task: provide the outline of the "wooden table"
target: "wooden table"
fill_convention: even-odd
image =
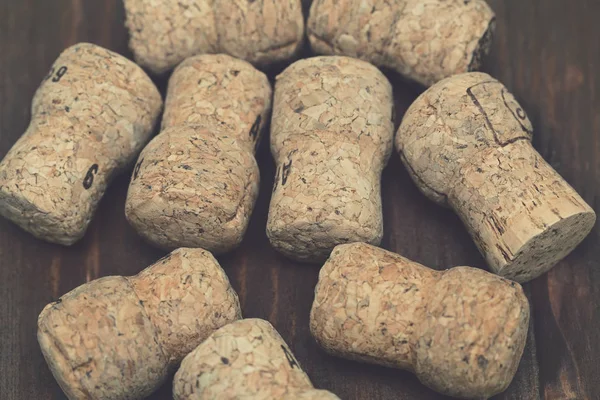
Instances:
[[[497,36],[485,70],[504,82],[526,109],[536,129],[534,137],[535,148],[600,212],[600,41],[600,0],[489,0],[498,17]],[[104,275],[133,275],[164,254],[141,240],[124,218],[124,204],[129,177],[129,171],[110,186],[84,239],[69,249],[37,240],[6,220],[0,220],[0,400],[65,399],[42,358],[36,339],[36,319],[44,305],[84,282]],[[319,349],[309,334],[308,319],[319,266],[298,264],[281,257],[270,247],[265,234],[266,218],[275,168],[264,139],[257,156],[261,170],[261,193],[245,239],[240,249],[219,259],[239,294],[245,317],[262,317],[272,322],[289,344],[316,386],[331,390],[344,399],[438,399],[445,398],[424,387],[411,373],[332,358]],[[527,346],[517,374],[509,389],[497,399],[600,399],[600,248],[598,244],[600,229],[596,228],[580,247],[547,274],[524,286],[533,310]],[[28,126],[32,95],[58,54],[66,47],[80,41],[93,42],[130,57],[122,3],[115,0],[0,0],[0,158],[4,155]],[[486,266],[456,214],[437,206],[420,194],[394,153],[383,177],[385,235],[382,246],[439,270],[457,265]],[[421,89],[389,74],[394,83],[400,116]],[[170,399],[170,385],[166,385],[151,399]],[[165,80],[157,82],[164,92]]]

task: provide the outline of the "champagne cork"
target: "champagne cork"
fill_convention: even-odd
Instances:
[[[115,53],[92,44],[81,43],[68,48],[58,57],[33,98],[30,123],[26,131],[7,154],[0,164],[0,213],[40,239],[69,246],[83,237],[98,204],[112,178],[131,162],[148,140],[162,107],[161,96],[149,77],[134,63]]]
[[[209,53],[224,53],[247,61],[260,67],[287,60],[295,55],[302,45],[304,34],[304,22],[300,0],[181,0],[177,1],[165,0],[125,0],[126,24],[130,34],[130,47],[134,54],[137,63],[157,74],[163,73],[173,68],[185,59],[195,55]]]
[[[415,373],[422,383],[439,392],[461,398],[487,398],[505,390],[516,372],[526,341],[529,317],[529,305],[520,285],[478,269],[467,267],[458,267],[442,272],[435,271],[393,253],[362,243],[356,243],[337,246],[320,272],[310,319],[311,332],[318,343],[329,353],[346,358],[408,370]]]
[[[173,389],[174,400],[184,400],[219,399],[223,400],[246,399],[281,400],[340,400],[337,396],[327,391],[315,389],[285,342],[269,322],[259,319],[244,319],[225,326],[216,331],[185,358],[174,378]]]
[[[157,246],[168,249],[183,247],[202,247],[216,254],[227,252],[239,245],[246,230],[259,190],[259,170],[253,153],[270,114],[272,90],[266,76],[244,61],[225,55],[202,55],[188,59],[177,68],[170,79],[162,125],[163,131],[147,145],[140,155],[131,180],[126,203],[126,217],[138,233]]]
[[[201,249],[178,249],[133,277],[112,276],[99,279],[80,286],[44,308],[38,319],[38,340],[45,358],[54,376],[69,399],[93,399],[98,400],[143,399],[157,389],[184,357],[216,329],[242,317],[238,299],[221,267],[210,253]]]
[[[421,95],[408,110],[396,137],[396,146],[407,168],[422,191],[433,200],[454,209],[462,219],[493,272],[510,279],[523,282],[533,279],[546,272],[575,248],[592,229],[596,218],[594,211],[556,171],[544,161],[531,144],[533,128],[523,109],[501,83],[484,73],[468,73],[441,81]]]
[[[376,65],[390,68],[410,79],[427,86],[453,75],[478,69],[485,55],[489,52],[495,27],[495,15],[484,0],[397,0],[393,1],[371,0],[313,0],[307,25],[308,36],[313,50],[319,54],[339,54],[363,59]]]
[[[297,61],[277,77],[271,132],[271,149],[277,165],[277,169],[267,224],[267,234],[272,245],[287,257],[302,261],[324,261],[336,244],[359,241],[380,244],[383,232],[380,180],[382,170],[389,158],[393,137],[393,100],[391,84],[379,70],[366,62],[345,57],[318,57]]]

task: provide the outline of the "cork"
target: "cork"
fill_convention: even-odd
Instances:
[[[329,353],[345,358],[408,370],[416,374],[421,382],[438,392],[461,398],[487,398],[505,390],[515,374],[525,345],[529,318],[529,305],[520,285],[479,269],[459,266],[439,273],[394,253],[363,243],[338,245],[321,270],[310,317],[311,333],[319,344]]]
[[[216,331],[185,358],[175,376],[173,386],[174,400],[231,399],[293,400],[297,399],[312,400],[334,400],[339,398],[330,392],[315,389],[285,342],[269,322],[259,319],[244,319],[229,324]]]
[[[271,126],[271,149],[277,165],[277,169],[267,224],[267,234],[273,247],[288,257],[302,261],[323,262],[337,244],[358,241],[379,244],[383,233],[380,183],[382,170],[389,158],[393,139],[393,99],[391,84],[377,68],[363,61],[346,57],[335,56],[304,59],[293,64],[277,77]]]
[[[30,123],[26,131],[10,150],[0,164],[0,214],[40,239],[64,245],[71,245],[83,236],[110,181],[130,163],[149,139],[162,107],[161,96],[149,77],[134,63],[115,53],[92,44],[80,43],[63,50],[33,97]]]
[[[596,218],[594,211],[577,193],[538,153],[531,145],[533,127],[522,107],[501,83],[484,73],[467,73],[443,80],[422,94],[408,110],[397,133],[396,146],[406,166],[421,191],[433,200],[454,209],[462,219],[493,272],[510,279],[523,282],[536,278],[550,269],[575,248],[592,229]]]
[[[221,267],[210,253],[201,249],[178,249],[133,277],[114,276],[101,278],[78,287],[44,308],[38,319],[38,340],[44,356],[54,376],[69,399],[143,399],[157,389],[186,355],[218,328],[241,317],[238,299]]]
[[[201,55],[185,60],[174,72],[170,79],[162,125],[163,131],[149,143],[140,155],[130,183],[125,210],[127,219],[140,234],[156,246],[167,249],[182,247],[202,247],[216,254],[227,252],[238,246],[244,236],[258,193],[260,176],[254,153],[270,114],[272,89],[266,76],[244,61],[225,55]]]
[[[173,68],[185,59],[195,55],[209,53],[224,53],[247,61],[260,67],[288,60],[298,52],[302,45],[304,34],[304,21],[302,11],[301,0],[233,0],[124,0],[126,19],[125,23],[130,33],[130,47],[137,63],[157,74],[163,73]]]
[[[398,0],[394,1],[372,0],[313,0],[306,29],[313,50],[319,54],[338,54],[359,58],[396,71],[406,77],[427,86],[447,77],[478,69],[490,48],[495,28],[495,14],[484,0]]]

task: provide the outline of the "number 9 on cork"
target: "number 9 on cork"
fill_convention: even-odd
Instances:
[[[55,243],[71,245],[82,237],[110,180],[131,162],[148,140],[162,107],[161,96],[149,77],[134,63],[115,53],[92,44],[81,43],[68,48],[58,57],[33,98],[31,121],[27,130],[11,149],[0,164],[0,213],[37,237]]]
[[[358,241],[379,244],[383,233],[380,181],[382,170],[390,155],[393,137],[393,101],[391,84],[377,68],[366,62],[346,57],[333,56],[304,59],[293,64],[277,77],[271,132],[271,150],[277,164],[277,169],[267,224],[267,234],[272,245],[283,254],[297,261],[323,261],[337,244]]]

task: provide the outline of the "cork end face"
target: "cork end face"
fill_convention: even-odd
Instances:
[[[522,283],[532,280],[546,273],[578,246],[591,231],[596,221],[596,214],[591,208],[587,207],[581,211],[560,219],[555,223],[547,226],[543,231],[526,242],[512,258],[504,254],[506,263],[497,268],[493,268],[498,275]]]
[[[339,245],[357,242],[363,242],[379,246],[383,236],[383,224],[366,226],[359,226],[351,221],[345,224],[336,224],[326,220],[319,222],[294,221],[288,224],[281,223],[276,212],[270,212],[267,224],[267,235],[271,244],[276,250],[292,260],[309,263],[322,263],[328,258],[334,248]]]
[[[181,247],[198,248],[203,248],[217,255],[226,253],[238,247],[242,241],[249,221],[249,216],[243,222],[237,213],[224,224],[217,223],[214,216],[218,211],[202,210],[205,212],[186,212],[186,202],[166,201],[158,196],[144,201],[127,200],[125,213],[126,219],[139,235],[156,247],[170,251]]]
[[[57,302],[47,305],[40,314],[38,321],[38,327],[37,338],[44,358],[55,379],[67,397],[71,399],[89,398],[90,395],[75,377],[69,361],[66,358],[64,352],[60,350],[59,344],[53,336],[50,329],[47,325],[47,321],[46,317]]]
[[[80,240],[84,235],[90,221],[85,219],[83,213],[77,218],[66,218],[59,213],[42,210],[18,191],[10,191],[9,185],[5,185],[0,180],[0,215],[16,224],[23,229],[39,239],[66,246],[69,246]],[[65,212],[70,214],[71,210]]]
[[[486,399],[507,389],[515,374],[524,350],[530,318],[529,303],[520,285],[481,270],[469,267],[457,267],[442,273],[437,283],[429,291],[429,298],[426,316],[420,323],[415,334],[418,339],[415,344],[416,358],[415,370],[421,382],[439,392],[461,398]]]
[[[43,354],[53,374],[69,399],[120,399],[144,398],[160,386],[167,376],[167,359],[158,341],[152,325],[139,300],[124,277],[104,277],[83,285],[62,296],[59,300],[46,306],[38,318],[38,340]]]
[[[478,43],[477,46],[473,52],[471,61],[468,66],[468,72],[477,71],[480,69],[486,56],[489,54],[493,40],[494,35],[496,27],[496,17],[494,16],[489,22],[486,30],[485,30]]]

